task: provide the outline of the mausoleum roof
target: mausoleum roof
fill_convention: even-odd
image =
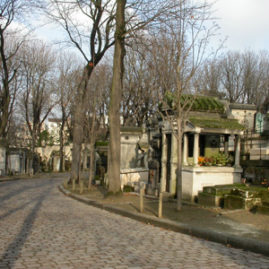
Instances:
[[[195,127],[205,128],[216,129],[220,129],[237,130],[241,131],[244,130],[244,126],[239,123],[236,119],[218,118],[197,117],[190,117],[189,120]]]
[[[190,111],[208,112],[221,114],[225,113],[225,107],[224,103],[217,98],[208,96],[194,95],[187,95],[187,94],[181,96],[181,102],[182,106],[185,106],[186,110],[190,105],[191,107]],[[175,108],[175,104],[174,102],[175,98],[173,93],[167,93],[165,97],[166,101],[165,102],[161,104],[161,109],[162,111],[174,109]]]
[[[234,103],[230,103],[229,106],[230,109],[246,110],[252,110],[256,111],[257,109],[256,105],[252,104],[244,104]]]

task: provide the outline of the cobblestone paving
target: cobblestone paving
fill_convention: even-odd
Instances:
[[[64,196],[56,187],[62,181],[58,179],[42,179],[38,180],[25,180],[0,183],[0,268],[47,268],[60,268],[64,269],[75,268],[116,268],[120,269],[129,268],[137,269],[142,268],[254,268],[269,268],[269,258],[258,254],[231,248],[221,245],[148,225],[92,207],[88,206]]]

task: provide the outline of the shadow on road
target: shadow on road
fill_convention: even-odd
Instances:
[[[50,180],[47,181],[41,184],[39,184],[31,188],[39,188],[45,185],[49,185],[47,189],[38,197],[30,202],[29,203],[31,203],[36,200],[37,201],[35,205],[29,214],[28,214],[23,222],[22,226],[19,233],[18,233],[13,241],[9,245],[0,259],[0,264],[2,263],[5,264],[6,262],[11,269],[20,255],[20,252],[24,245],[30,233],[31,233],[32,227],[36,218],[37,214],[41,207],[43,202],[52,190],[54,186],[50,184]],[[25,191],[30,189],[26,187],[20,189],[20,193],[21,192]],[[20,207],[24,208],[28,203],[27,203]],[[11,210],[12,211],[16,211],[20,209],[18,207],[17,209]],[[13,212],[9,212],[6,214],[10,214]]]
[[[27,190],[27,191],[31,189],[35,189],[37,187],[41,187],[47,185],[47,181],[45,181],[40,184],[39,182],[38,185],[31,186],[25,185],[22,187],[14,190],[2,196],[0,196],[0,199],[1,203],[10,199],[14,197],[14,195],[17,195]],[[12,181],[14,182],[1,183],[4,184],[6,188],[7,183],[8,184],[15,184],[16,182]],[[0,186],[1,188],[1,184]]]

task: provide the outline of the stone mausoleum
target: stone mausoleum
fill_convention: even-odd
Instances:
[[[183,150],[182,189],[184,200],[194,200],[198,193],[205,186],[233,184],[233,183],[240,182],[242,170],[240,166],[240,138],[243,134],[244,126],[240,124],[237,120],[229,117],[227,112],[227,108],[225,104],[216,98],[198,96],[195,101],[184,125],[182,146]],[[155,136],[155,143],[159,144],[159,150],[161,153],[159,160],[159,169],[153,168],[153,172],[149,171],[150,175],[155,174],[159,176],[154,176],[150,181],[156,186],[161,184],[161,190],[169,193],[172,195],[176,194],[176,190],[177,178],[176,174],[177,170],[177,141],[172,128],[171,125],[175,126],[171,118],[168,121],[164,116],[158,125],[159,132],[159,136]],[[167,112],[163,111],[163,115],[168,115]],[[170,110],[169,115],[172,115]]]

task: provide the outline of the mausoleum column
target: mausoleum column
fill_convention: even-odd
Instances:
[[[239,168],[240,168],[240,135],[237,135],[235,139],[235,160],[234,167]]]
[[[183,148],[183,165],[186,166],[188,165],[188,136],[185,132],[184,134],[184,138],[183,141],[184,139]]]
[[[166,179],[167,171],[167,143],[166,134],[164,133],[162,133],[162,149],[161,166],[162,164],[161,170],[161,174],[160,189],[163,193],[165,190]]]
[[[194,141],[193,156],[194,166],[198,166],[199,149],[199,133],[195,133],[194,136]]]
[[[224,135],[224,153],[227,154],[228,154],[229,150],[229,135]]]

